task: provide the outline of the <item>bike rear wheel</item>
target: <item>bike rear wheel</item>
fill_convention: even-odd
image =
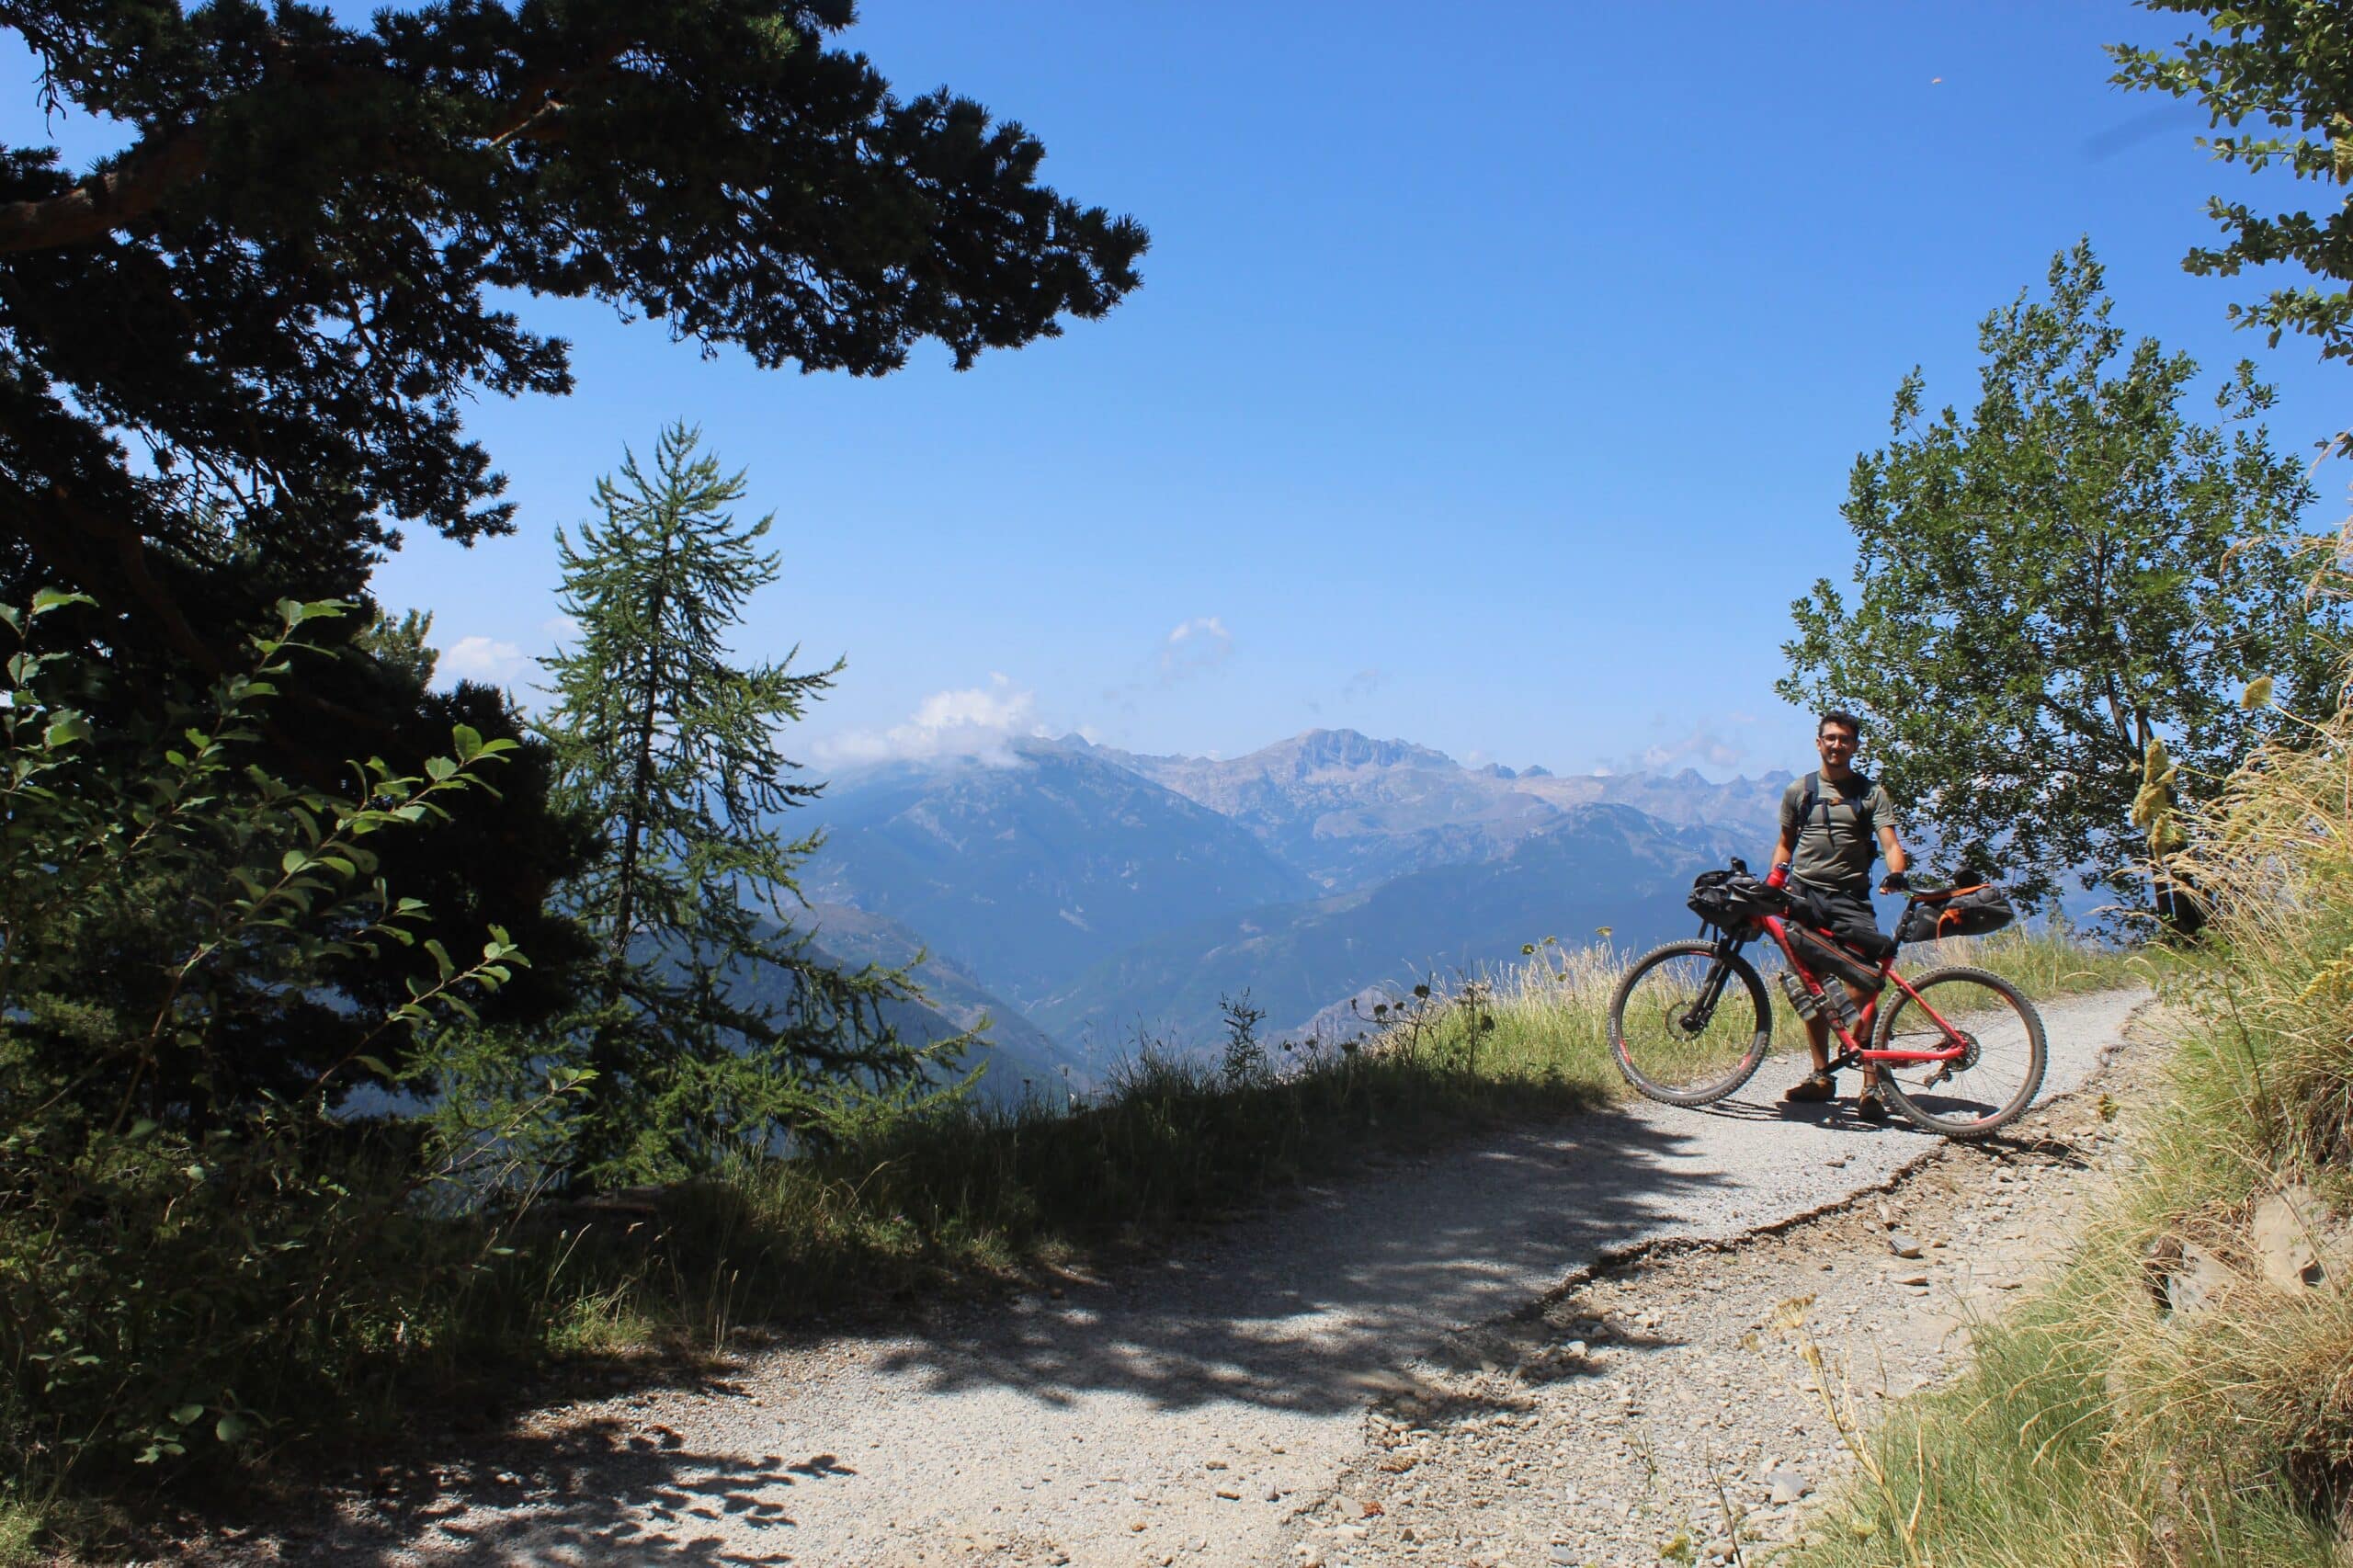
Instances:
[[[1925,1051],[1943,1049],[1953,1036],[1930,1013],[1942,1018],[1970,1047],[1964,1056],[1952,1062],[1879,1063],[1879,1082],[1890,1105],[1923,1130],[1957,1139],[1982,1138],[2012,1121],[2029,1107],[2041,1085],[2046,1064],[2046,1035],[2038,1011],[2010,983],[1980,969],[1955,967],[1932,971],[1911,982],[1918,1000],[1892,985],[1886,993],[1887,1007],[1876,1032],[1876,1050]]]
[[[1762,1063],[1769,1043],[1771,1008],[1764,983],[1751,964],[1707,941],[1692,940],[1666,944],[1641,957],[1620,983],[1611,998],[1608,1025],[1612,1054],[1628,1082],[1643,1096],[1673,1106],[1694,1107],[1722,1099],[1744,1085]]]

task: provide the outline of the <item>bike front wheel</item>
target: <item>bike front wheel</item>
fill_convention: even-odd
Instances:
[[[1691,940],[1666,944],[1643,956],[1619,983],[1610,1001],[1608,1029],[1613,1056],[1625,1079],[1643,1096],[1668,1104],[1693,1108],[1722,1099],[1744,1085],[1762,1063],[1769,1043],[1771,1011],[1766,986],[1753,967],[1735,954],[1722,953],[1712,942]]]
[[[1981,969],[1954,967],[1932,971],[1912,982],[1913,995],[1891,986],[1888,1009],[1879,1024],[1875,1044],[1879,1051],[1924,1051],[1946,1049],[1957,1039],[1965,1048],[1960,1059],[1940,1062],[1881,1062],[1878,1078],[1887,1099],[1904,1117],[1926,1131],[1958,1139],[1982,1138],[2022,1115],[2040,1087],[2047,1062],[2044,1027],[2037,1010],[2012,983]]]

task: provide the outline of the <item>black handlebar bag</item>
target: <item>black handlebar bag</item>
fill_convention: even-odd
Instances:
[[[1696,878],[1687,904],[1702,921],[1742,941],[1761,934],[1761,916],[1785,907],[1785,898],[1762,881],[1745,873],[1724,869],[1704,871]]]

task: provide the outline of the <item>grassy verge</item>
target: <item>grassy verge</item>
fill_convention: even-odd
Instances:
[[[188,1452],[144,1470],[85,1456],[63,1422],[31,1410],[0,1413],[17,1473],[0,1469],[0,1563],[23,1556],[44,1517],[54,1537],[101,1539],[126,1527],[107,1499],[198,1473],[223,1481],[268,1475],[297,1453],[313,1463],[331,1443],[398,1428],[411,1408],[491,1413],[523,1377],[563,1363],[611,1365],[721,1353],[744,1332],[948,1290],[988,1290],[1250,1206],[1299,1177],[1345,1167],[1372,1151],[1432,1146],[1483,1126],[1573,1114],[1623,1094],[1606,1044],[1606,1010],[1620,959],[1544,948],[1522,966],[1388,1013],[1366,1040],[1290,1048],[1265,1043],[1240,1018],[1222,1055],[1202,1062],[1144,1052],[1088,1104],[1007,1108],[977,1100],[882,1121],[796,1160],[743,1158],[712,1178],[658,1194],[539,1207],[519,1219],[422,1218],[367,1246],[345,1246],[334,1312],[306,1323],[249,1322],[237,1397],[269,1422],[261,1438],[210,1443],[211,1411],[180,1436]],[[1995,966],[2044,995],[2129,980],[2132,960],[2045,937],[2006,935],[1919,958]]]
[[[2164,956],[2150,950],[2087,943],[2063,927],[2013,927],[1988,937],[1954,938],[1902,950],[1898,964],[1908,975],[1952,963],[1986,969],[2018,984],[2030,998],[2040,1000],[2154,983]]]
[[[1182,1061],[1147,1051],[1120,1069],[1108,1091],[1074,1108],[963,1101],[793,1160],[741,1159],[712,1180],[665,1195],[650,1226],[628,1216],[581,1231],[568,1223],[516,1266],[537,1278],[546,1257],[561,1257],[569,1283],[538,1289],[569,1303],[561,1317],[567,1348],[648,1344],[714,1349],[737,1324],[779,1322],[943,1290],[987,1288],[1041,1267],[1081,1266],[1094,1253],[1245,1208],[1302,1176],[1341,1168],[1373,1151],[1430,1146],[1483,1125],[1565,1115],[1626,1096],[1607,1044],[1607,1005],[1623,960],[1605,950],[1540,949],[1524,964],[1404,1005],[1360,1042],[1270,1048],[1240,1028],[1217,1060]],[[1914,970],[1961,961],[1993,969],[2044,998],[2146,982],[2148,960],[2133,952],[2088,947],[2061,933],[2015,931],[1916,950]],[[1793,1048],[1803,1038],[1794,1017],[1776,1025]]]
[[[2079,1256],[2034,1301],[1978,1335],[1972,1366],[1953,1387],[1900,1407],[1869,1445],[1878,1476],[1832,1504],[1789,1568],[2165,1564],[2279,1568],[2343,1563],[2353,1473],[2353,727],[2340,722],[2314,751],[2258,755],[2198,828],[2188,870],[2218,903],[2219,922],[2198,949],[2169,963],[2161,986],[2180,1022],[2165,1098],[2144,1120],[2137,1174],[2087,1228]]]

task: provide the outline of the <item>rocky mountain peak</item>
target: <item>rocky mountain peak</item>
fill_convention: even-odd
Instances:
[[[1275,744],[1236,760],[1238,765],[1260,764],[1268,774],[1303,778],[1316,772],[1336,769],[1396,767],[1454,769],[1458,765],[1443,752],[1405,742],[1375,740],[1357,731],[1316,729]]]

